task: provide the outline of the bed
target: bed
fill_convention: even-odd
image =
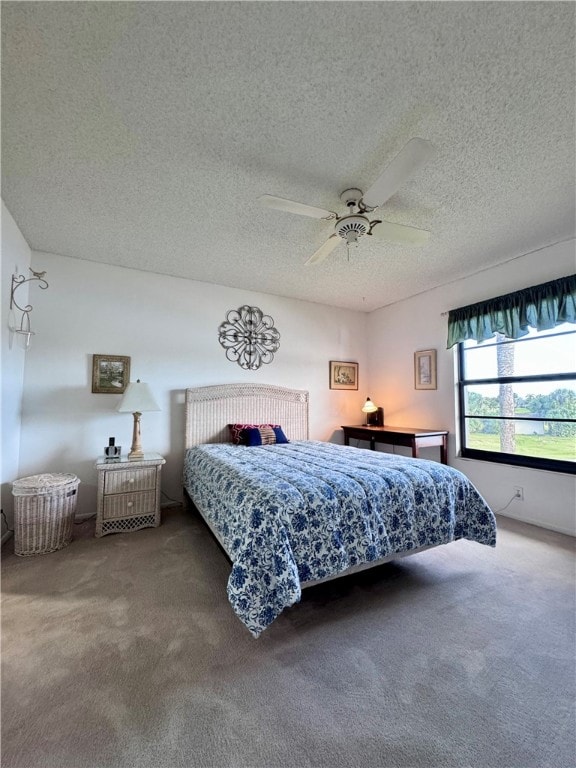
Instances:
[[[300,600],[303,588],[462,538],[495,547],[496,527],[494,515],[472,483],[460,471],[440,463],[308,439],[308,392],[269,385],[229,384],[186,389],[186,444],[183,488],[232,563],[227,591],[229,600],[238,617],[256,638],[287,608]],[[278,425],[289,441],[253,446],[231,444],[230,424]]]

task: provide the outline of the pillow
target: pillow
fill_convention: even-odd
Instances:
[[[248,429],[268,427],[277,427],[280,425],[266,424],[260,424],[246,423],[242,424],[228,424],[231,442],[236,445],[241,444],[245,444],[245,440],[243,440],[242,433],[244,430]]]
[[[252,447],[256,446],[274,444],[283,444],[289,442],[282,430],[280,426],[275,426],[261,425],[257,427],[248,427],[241,431],[241,444]]]

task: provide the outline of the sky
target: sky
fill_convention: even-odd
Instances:
[[[564,324],[550,330],[542,332],[531,331],[524,339],[531,339],[515,344],[514,361],[514,375],[535,375],[557,373],[575,372],[574,380],[559,382],[536,382],[528,384],[514,384],[514,391],[523,398],[528,394],[548,394],[556,389],[567,388],[576,392],[576,327],[571,324]],[[493,339],[478,345],[474,342],[467,342],[466,346],[470,351],[466,356],[467,367],[466,372],[467,378],[488,378],[497,376],[496,349]],[[487,385],[480,387],[470,387],[471,391],[476,391],[487,397],[498,397],[498,385]]]

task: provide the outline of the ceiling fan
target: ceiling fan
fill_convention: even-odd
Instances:
[[[379,235],[391,241],[406,244],[422,244],[427,241],[430,233],[426,230],[377,219],[370,220],[369,215],[387,201],[407,179],[427,164],[435,153],[434,146],[422,138],[411,138],[365,193],[356,188],[347,189],[340,194],[340,199],[348,209],[347,213],[341,216],[334,212],[266,194],[258,198],[260,203],[266,207],[319,219],[335,221],[334,232],[307,261],[306,265],[319,263],[332,253],[335,248],[343,242],[349,247],[358,243],[359,238],[372,234],[375,226]]]

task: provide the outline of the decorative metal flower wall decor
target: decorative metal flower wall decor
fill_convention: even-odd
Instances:
[[[279,347],[280,334],[274,326],[274,321],[271,316],[263,314],[259,308],[245,305],[236,310],[227,311],[226,319],[219,327],[219,342],[226,351],[227,360],[238,363],[245,370],[256,370],[263,364],[271,363]]]

